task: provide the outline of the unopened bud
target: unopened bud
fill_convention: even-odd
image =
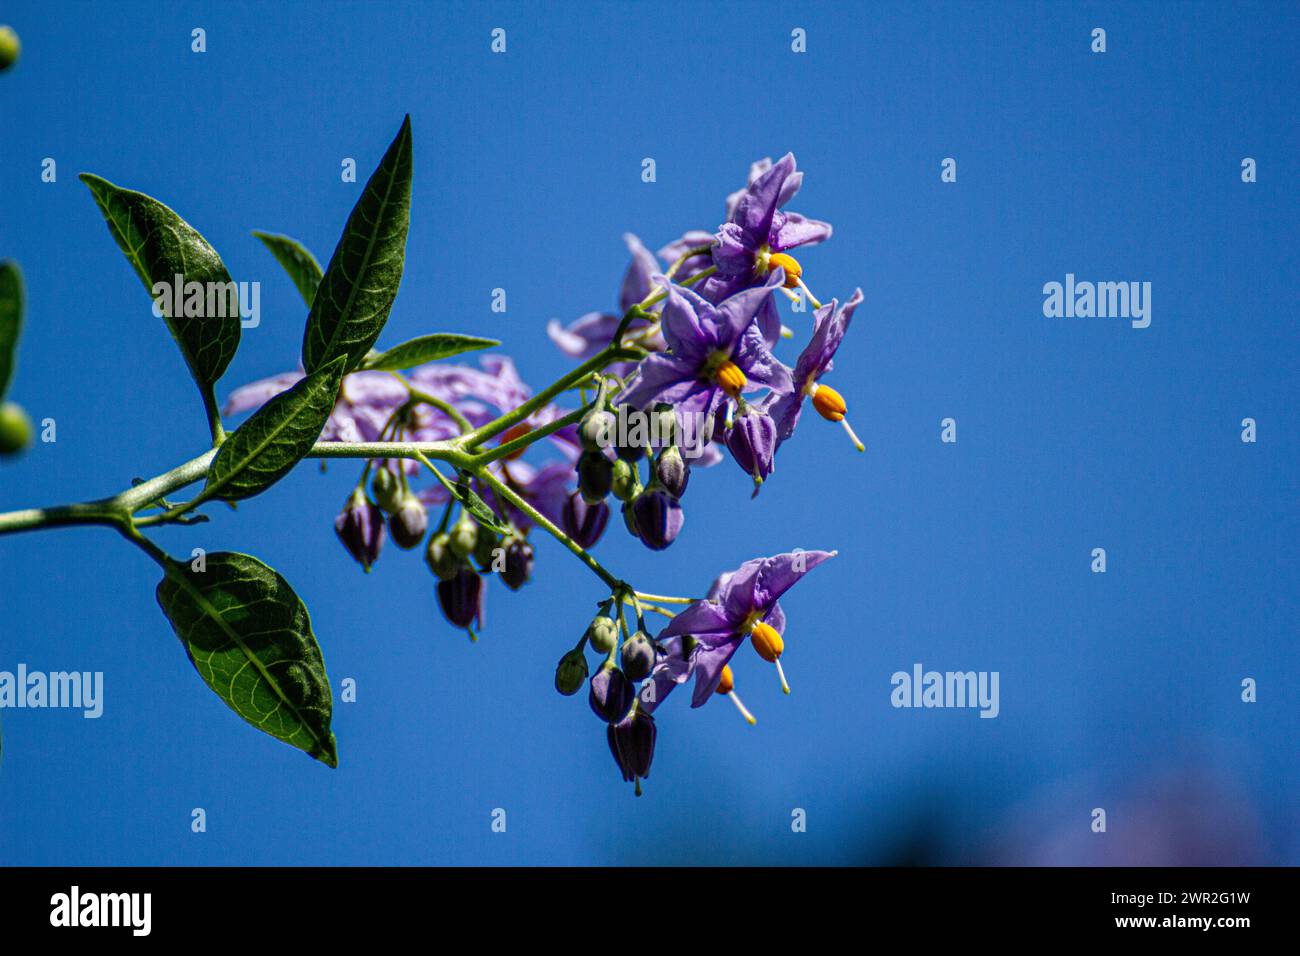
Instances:
[[[684,494],[690,475],[690,470],[677,446],[670,446],[661,452],[655,462],[655,476],[659,484],[674,498],[679,498]]]
[[[616,419],[609,411],[594,408],[580,422],[578,433],[583,448],[590,452],[598,452],[612,446],[616,427]]]
[[[680,503],[660,487],[652,486],[644,491],[630,503],[637,535],[646,546],[653,550],[663,550],[670,546],[679,534],[684,522],[684,515]]]
[[[430,569],[440,580],[445,581],[454,577],[460,571],[461,560],[452,550],[450,546],[450,537],[445,531],[432,536],[426,546],[425,559]]]
[[[616,498],[622,501],[629,501],[639,493],[642,487],[637,467],[622,458],[613,463],[613,472],[611,489]]]
[[[367,572],[379,555],[385,535],[383,515],[379,508],[367,498],[363,488],[359,487],[354,490],[343,510],[335,519],[336,534],[353,558],[359,562]]]
[[[578,491],[570,493],[564,504],[562,511],[562,526],[566,534],[581,547],[590,548],[599,540],[607,524],[610,512],[608,505],[603,499],[595,504],[589,504]]]
[[[419,545],[423,538],[428,526],[428,516],[425,507],[416,495],[408,491],[404,497],[400,506],[389,518],[389,531],[395,543],[402,549],[409,550]]]
[[[654,754],[657,730],[652,716],[638,708],[616,724],[610,724],[607,729],[607,742],[625,781],[631,782],[648,777]]]
[[[32,426],[25,410],[18,404],[11,402],[0,403],[0,455],[11,455],[23,450],[30,444],[32,437]]]
[[[632,704],[634,697],[633,687],[621,670],[607,663],[590,679],[589,703],[594,713],[607,723],[617,722],[626,715]]]
[[[377,467],[371,481],[371,493],[376,503],[386,512],[390,514],[396,513],[402,504],[402,489],[398,477],[386,466]]]
[[[459,571],[449,579],[440,581],[437,586],[437,595],[440,608],[450,623],[459,628],[468,628],[472,623],[481,628],[483,607],[484,583],[479,574],[467,565],[462,565]]]
[[[623,672],[632,682],[641,681],[649,675],[654,666],[656,654],[654,645],[645,631],[637,631],[630,639],[624,642],[621,651],[621,664]]]
[[[0,72],[8,69],[16,63],[20,55],[21,45],[18,35],[10,26],[4,25],[0,27]]]
[[[593,504],[604,500],[611,491],[615,464],[601,452],[584,452],[580,457],[576,466],[579,490],[586,501]]]
[[[574,648],[565,654],[558,663],[555,674],[555,689],[564,696],[570,696],[576,693],[587,679],[588,673],[588,665],[584,654],[579,648]]]
[[[598,615],[590,624],[587,631],[587,638],[594,651],[603,654],[609,654],[615,646],[618,638],[618,625],[613,619],[604,615]]]
[[[504,543],[505,553],[504,567],[500,574],[502,581],[512,590],[517,590],[530,580],[533,567],[534,549],[525,539],[513,536]]]
[[[463,513],[453,526],[450,532],[450,548],[460,559],[468,559],[474,552],[477,541],[478,525],[468,514]]]
[[[488,528],[480,526],[477,531],[473,555],[474,561],[481,571],[491,571],[496,554],[496,550],[500,545],[502,540],[500,535]]]

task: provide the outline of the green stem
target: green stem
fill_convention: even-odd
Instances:
[[[549,403],[557,396],[613,362],[638,359],[644,357],[644,351],[637,349],[628,349],[612,344],[527,401],[493,421],[470,432],[461,438],[459,443],[463,448],[470,449],[480,445],[489,439],[518,423]]]
[[[587,408],[580,408],[552,421],[510,441],[474,456],[474,464],[484,465],[522,450],[539,440],[569,425],[579,422],[586,413]]]

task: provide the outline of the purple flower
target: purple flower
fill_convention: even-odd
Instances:
[[[730,429],[726,432],[725,442],[735,461],[755,481],[753,495],[756,496],[763,482],[774,471],[774,457],[777,445],[777,425],[763,404],[759,405],[746,403],[737,413]]]
[[[802,286],[802,267],[788,252],[793,248],[819,243],[830,237],[833,228],[827,223],[780,209],[798,192],[804,175],[797,171],[794,156],[788,153],[774,165],[766,159],[752,165],[748,187],[728,197],[728,220],[717,231],[711,257],[718,272],[706,280],[701,291],[705,298],[717,302],[761,280],[777,267],[784,269],[784,287]],[[769,345],[775,344],[780,334],[780,322],[773,303],[769,303],[759,316],[760,329]]]
[[[814,331],[808,344],[798,357],[793,374],[794,389],[774,402],[771,413],[776,422],[779,441],[784,442],[792,435],[800,416],[804,397],[811,397],[815,408],[827,420],[842,422],[860,452],[864,448],[845,420],[846,405],[839,393],[827,386],[817,384],[821,376],[832,369],[834,356],[846,333],[854,312],[863,299],[861,289],[856,289],[851,297],[841,308],[835,299],[815,312]]]
[[[623,236],[632,258],[623,280],[620,293],[618,313],[589,312],[565,327],[554,319],[548,324],[547,334],[562,352],[575,358],[584,359],[590,358],[610,343],[626,310],[645,299],[652,289],[652,278],[660,269],[658,262],[635,235],[628,233]],[[644,319],[637,319],[630,324],[625,334],[630,338],[641,334],[638,344],[650,351],[662,350],[664,343],[658,333],[649,331],[649,322]],[[621,375],[631,368],[625,363],[610,367],[611,373]],[[712,241],[712,236],[706,236],[705,245]]]
[[[385,537],[384,515],[381,509],[367,498],[364,489],[359,487],[354,490],[344,509],[335,519],[335,529],[339,539],[354,559],[359,562],[367,573],[379,554]]]
[[[781,269],[774,270],[763,285],[743,290],[714,306],[689,289],[671,286],[664,277],[657,277],[669,290],[662,316],[662,328],[671,352],[654,354],[645,359],[621,400],[636,408],[644,408],[659,400],[676,406],[679,421],[688,415],[699,415],[698,422],[711,418],[727,398],[764,386],[782,394],[793,388],[789,370],[774,357],[754,321],[755,313],[782,279]]]
[[[723,669],[757,623],[762,622],[783,636],[787,620],[778,599],[808,571],[836,554],[832,551],[797,551],[745,562],[738,569],[718,577],[705,600],[691,604],[668,624],[657,638],[663,650],[648,681],[641,690],[641,706],[651,713],[676,686],[695,676],[692,707],[702,706],[717,689]]]

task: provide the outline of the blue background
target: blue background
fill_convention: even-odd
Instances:
[[[303,466],[272,491],[201,527],[165,529],[154,538],[177,555],[195,548],[249,550],[283,572],[309,605],[334,684],[355,677],[359,701],[334,709],[342,766],[334,772],[243,724],[202,686],[153,600],[157,567],[105,530],[78,529],[0,539],[0,669],[104,671],[106,707],[97,722],[72,711],[5,710],[0,792],[0,862],[19,864],[454,864],[984,862],[1300,862],[1297,609],[1296,60],[1300,20],[1295,4],[842,4],[59,4],[18,1],[3,10],[25,43],[19,67],[0,77],[0,255],[19,259],[29,284],[29,317],[12,398],[57,423],[58,439],[0,466],[0,509],[107,495],[203,450],[204,418],[182,363],[76,173],[89,170],[169,202],[214,243],[237,279],[262,282],[262,326],[249,331],[218,392],[296,365],[305,308],[251,229],[289,232],[326,262],[361,185],[340,182],[340,159],[355,156],[362,184],[408,111],[415,133],[415,181],[406,275],[381,345],[444,329],[499,337],[536,387],[568,367],[543,334],[546,320],[614,306],[630,229],[655,248],[689,228],[714,229],[753,159],[792,150],[808,177],[792,209],[834,222],[834,239],[799,256],[818,295],[866,294],[832,377],[869,452],[857,456],[835,426],[808,417],[757,502],[731,463],[694,476],[681,540],[657,556],[612,530],[596,554],[644,590],[692,593],[749,557],[800,547],[841,551],[786,598],[788,696],[747,648],[733,669],[759,725],[749,729],[724,700],[692,712],[681,698],[660,709],[659,752],[643,799],[621,783],[586,702],[554,694],[551,673],[603,594],[593,576],[541,538],[535,582],[515,596],[493,585],[487,635],[474,647],[441,620],[419,555],[388,550],[368,577],[340,549],[330,525],[355,476],[353,465]],[[889,676],[913,665],[1001,672],[1001,715],[892,709]],[[1043,318],[1041,287],[1066,276],[1153,283],[1153,322]],[[1108,834],[1089,833],[1091,808],[1108,808]],[[489,53],[489,31],[507,28],[508,54]],[[1089,573],[1091,548],[1107,549],[1108,573]],[[1092,27],[1108,30],[1108,53],[1089,52]],[[941,444],[939,421],[957,419],[958,444]],[[1259,681],[1259,703],[1239,701],[1243,677]],[[958,183],[940,183],[942,158],[958,159]],[[492,288],[508,290],[509,313],[490,312]],[[808,53],[790,52],[791,28],[807,29]],[[1258,420],[1258,444],[1239,440],[1245,416]],[[192,27],[207,29],[207,53],[190,52]],[[39,181],[45,156],[58,160],[58,183]],[[191,808],[206,808],[207,833],[190,832]],[[1240,181],[1245,156],[1258,160],[1259,182]],[[507,833],[490,832],[492,809],[507,810]],[[657,160],[657,183],[640,182],[645,156]],[[807,811],[807,833],[791,832],[792,808]]]

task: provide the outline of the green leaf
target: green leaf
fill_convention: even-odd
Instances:
[[[309,309],[322,278],[322,269],[313,255],[298,241],[288,236],[272,234],[254,230],[253,235],[262,241],[292,280]]]
[[[224,291],[236,288],[221,258],[204,237],[166,205],[142,193],[123,189],[95,175],[83,173],[79,178],[88,186],[113,236],[152,298],[157,282],[172,286],[178,274],[184,283],[200,282],[207,291],[210,283],[219,284]],[[221,424],[213,389],[235,355],[240,339],[241,327],[236,295],[215,295],[224,307],[212,311],[229,313],[234,304],[233,314],[170,316],[170,296],[162,308],[164,318],[200,390],[215,434]]]
[[[462,483],[455,486],[453,493],[461,503],[473,516],[479,524],[492,530],[501,535],[511,534],[510,528],[501,523],[500,519],[471,487],[467,484]]]
[[[21,333],[24,313],[24,287],[21,273],[16,263],[8,260],[0,262],[0,401],[4,398],[15,371],[17,344]]]
[[[313,300],[304,336],[302,355],[304,368],[311,373],[341,355],[347,356],[347,372],[358,367],[377,338],[388,317],[401,280],[409,221],[412,162],[412,139],[409,115],[355,205]]]
[[[336,401],[342,377],[343,359],[339,357],[323,368],[309,375],[259,409],[222,444],[210,467],[203,494],[207,498],[217,497],[228,500],[248,498],[265,490],[281,478],[308,453],[319,437]]]
[[[249,555],[226,552],[206,554],[204,571],[197,571],[189,564],[170,560],[156,592],[158,603],[170,621],[200,677],[233,710],[252,725],[334,768],[338,764],[336,739],[331,731],[332,695],[321,652],[312,631],[308,610],[287,582],[276,571]]]
[[[470,351],[499,346],[500,342],[495,340],[456,334],[433,334],[416,338],[381,353],[367,355],[360,367],[367,370],[396,371],[412,368],[433,361]]]

